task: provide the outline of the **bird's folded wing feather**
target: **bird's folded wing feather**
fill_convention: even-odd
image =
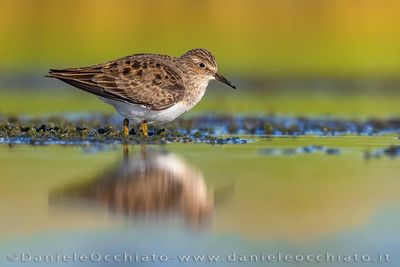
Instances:
[[[134,55],[103,64],[88,67],[57,70],[53,69],[49,71],[50,77],[59,79],[71,85],[80,89],[108,99],[139,105],[152,110],[162,110],[170,107],[184,98],[185,92],[184,84],[180,75],[169,66],[159,59],[150,58],[145,55]]]

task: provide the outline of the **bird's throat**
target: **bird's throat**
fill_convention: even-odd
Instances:
[[[201,100],[204,95],[206,91],[207,85],[208,87],[209,80],[202,80],[204,81],[193,82],[193,83],[190,88],[194,88],[193,89],[189,91],[185,101],[186,102],[187,110],[191,109],[192,108]]]

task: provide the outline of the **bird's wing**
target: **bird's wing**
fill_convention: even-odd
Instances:
[[[56,78],[80,89],[105,98],[133,104],[137,104],[152,110],[163,110],[182,100],[185,94],[185,87],[181,76],[170,66],[164,63],[162,59],[148,55],[138,54],[95,66],[57,70],[51,69],[49,72],[49,77]]]

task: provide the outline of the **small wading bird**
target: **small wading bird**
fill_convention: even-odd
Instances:
[[[222,82],[235,89],[231,82],[217,72],[217,65],[214,55],[206,49],[192,49],[178,58],[166,55],[154,54],[136,54],[105,63],[87,67],[60,69],[50,69],[48,77],[59,79],[75,87],[98,96],[103,101],[114,106],[117,111],[124,117],[124,134],[129,136],[129,120],[140,125],[140,129],[146,138],[147,134],[147,123],[152,123],[162,125],[172,121],[185,112],[191,109],[200,101],[204,94],[209,81],[214,79]]]

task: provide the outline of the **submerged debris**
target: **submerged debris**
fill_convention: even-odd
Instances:
[[[277,116],[273,115],[255,116],[214,116],[216,115],[201,116],[194,118],[177,120],[176,126],[185,129],[190,129],[182,126],[190,125],[192,130],[208,131],[206,130],[212,128],[215,134],[238,134],[264,136],[290,136],[311,135],[332,136],[348,134],[365,135],[374,135],[392,133],[398,134],[400,131],[400,118],[378,119],[358,120],[352,119],[330,118],[285,117],[281,116]],[[211,131],[207,134],[213,134]]]
[[[373,158],[377,159],[382,157],[385,156],[392,158],[399,157],[400,155],[400,145],[392,145],[382,149],[378,149],[371,152],[370,151],[366,151],[364,154],[364,159],[368,159],[366,160]]]
[[[348,134],[367,135],[375,135],[391,133],[400,134],[400,118],[359,120],[326,118],[284,117],[274,115],[254,116],[238,116],[206,115],[190,118],[181,118],[168,125],[165,131],[156,127],[149,129],[149,138],[141,138],[138,129],[131,128],[126,139],[122,134],[121,116],[115,116],[91,114],[87,115],[77,114],[67,114],[61,117],[28,118],[24,117],[8,117],[0,115],[0,143],[63,144],[118,143],[124,142],[135,143],[152,143],[184,142],[219,144],[243,144],[249,142],[249,139],[234,137],[223,138],[218,136],[246,135],[261,136],[294,136],[309,135],[332,136]],[[324,151],[329,154],[336,154],[340,152],[335,149]]]
[[[245,144],[251,140],[235,137],[218,137],[207,134],[203,131],[179,130],[171,126],[171,130],[157,129],[150,129],[148,137],[144,138],[133,128],[130,129],[129,136],[124,136],[121,130],[111,124],[101,127],[97,121],[92,121],[78,122],[74,120],[68,120],[53,118],[47,119],[46,123],[38,122],[34,120],[26,120],[13,118],[11,119],[0,121],[0,143],[15,144],[48,145],[52,144],[67,145],[113,144],[127,143],[134,144],[162,144],[176,142],[181,142],[186,143],[190,142],[197,143],[220,144]]]
[[[263,148],[258,150],[259,154],[269,156],[288,156],[304,154],[309,154],[318,152],[320,153],[324,153],[328,155],[335,155],[340,153],[340,149],[336,148],[332,148],[316,145],[308,145],[310,146],[306,146],[297,148]]]

